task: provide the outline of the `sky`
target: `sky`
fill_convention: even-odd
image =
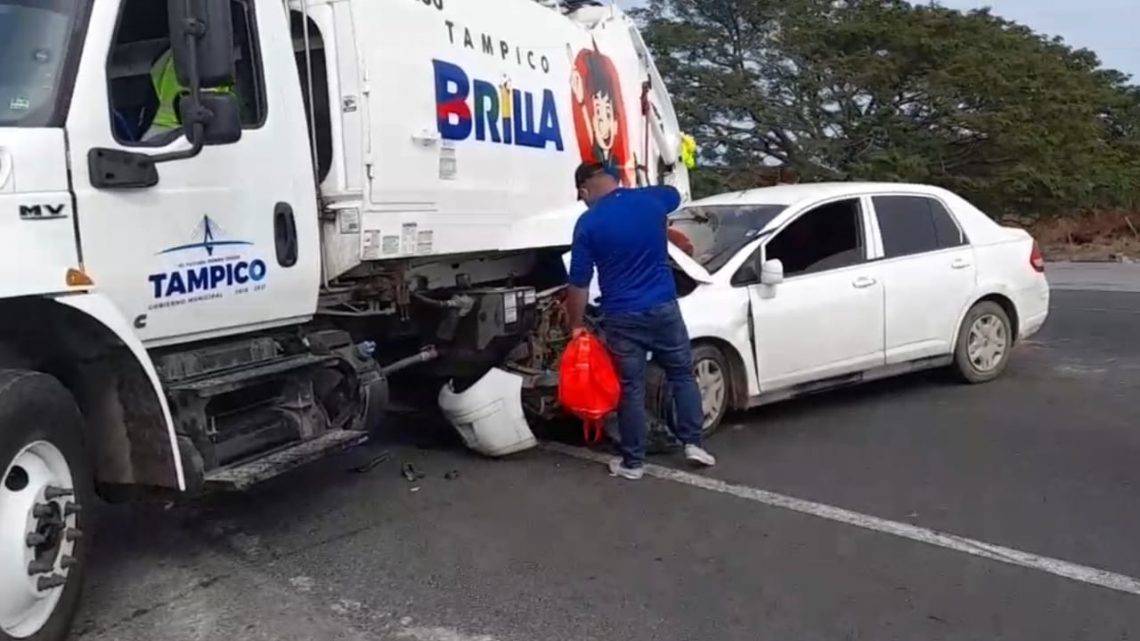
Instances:
[[[987,1],[969,0],[939,0],[939,4],[951,8],[967,10],[989,6],[995,14],[1026,25],[1041,33],[1061,36],[1071,46],[1090,49],[1098,54],[1104,65],[1132,75],[1135,82],[1140,83],[1140,39],[1130,36],[1140,25],[1140,0],[991,0]],[[638,6],[642,0],[616,0],[622,7]]]

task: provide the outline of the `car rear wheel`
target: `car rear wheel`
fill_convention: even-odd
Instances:
[[[956,372],[966,382],[975,384],[987,382],[999,377],[1008,364],[1014,341],[1011,322],[1008,315],[1000,305],[990,301],[982,301],[973,306],[967,313],[959,331],[954,355]]]
[[[0,640],[60,641],[65,638],[79,603],[85,569],[88,540],[83,536],[89,515],[82,510],[89,507],[95,493],[82,443],[81,416],[70,393],[54,378],[43,373],[21,370],[0,370],[0,493]]]

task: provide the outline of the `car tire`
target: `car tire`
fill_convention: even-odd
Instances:
[[[674,436],[669,426],[674,419],[674,408],[664,369],[652,362],[647,366],[646,379],[646,400],[647,428],[646,453],[653,455],[667,454],[680,448],[681,444]],[[614,424],[615,442],[621,442],[616,418]]]
[[[93,478],[83,444],[82,417],[71,394],[57,379],[46,374],[25,370],[0,369],[0,572],[0,641],[61,641],[66,638],[79,605],[86,571],[94,495]],[[32,570],[32,563],[49,564],[45,570]],[[30,592],[22,583],[32,582]],[[48,487],[55,496],[44,494]],[[38,535],[34,544],[30,534]],[[59,581],[51,587],[40,587]]]
[[[731,381],[727,358],[718,348],[707,344],[693,346],[692,353],[694,375],[701,393],[702,405],[705,412],[705,420],[702,426],[702,435],[707,436],[719,428],[730,404]],[[655,363],[650,363],[647,374],[647,407],[650,417],[662,425],[668,425],[673,418],[674,407],[668,385],[668,381],[663,369]]]
[[[1014,343],[1012,324],[1006,311],[997,303],[990,301],[983,301],[974,305],[966,314],[958,333],[954,355],[954,370],[959,378],[968,384],[977,384],[992,381],[1002,374],[1008,364]]]

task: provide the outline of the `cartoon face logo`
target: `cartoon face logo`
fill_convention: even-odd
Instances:
[[[581,160],[585,162],[600,162],[609,167],[624,185],[631,185],[634,178],[628,143],[629,137],[620,82],[616,67],[610,58],[600,53],[596,47],[592,49],[582,49],[575,58],[571,78],[571,86],[574,103],[574,122]]]
[[[617,128],[614,119],[614,111],[612,97],[606,94],[599,92],[592,97],[594,119],[594,128],[596,132],[596,144],[606,153],[612,151],[613,142]]]

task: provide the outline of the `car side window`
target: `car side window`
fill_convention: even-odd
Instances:
[[[932,198],[920,196],[877,196],[872,198],[883,241],[885,258],[896,258],[965,245],[964,236],[951,215],[941,203]]]
[[[116,139],[123,145],[160,146],[168,144],[182,135],[178,106],[186,91],[177,81],[171,59],[166,3],[152,0],[124,0],[107,64],[107,73],[112,131]],[[224,91],[236,94],[240,107],[241,122],[244,129],[255,129],[264,124],[267,111],[265,87],[254,12],[251,0],[232,0],[230,5],[234,35],[235,82],[233,86],[209,91]]]
[[[951,214],[939,201],[927,197],[926,201],[930,207],[939,249],[956,247],[966,244],[964,235]]]
[[[733,275],[730,282],[733,287],[747,286],[760,282],[760,275],[758,271],[756,262],[762,255],[763,247],[757,247],[742,264]]]
[[[765,247],[765,260],[778,259],[783,263],[785,277],[789,277],[851,266],[865,261],[864,238],[860,200],[855,198],[825,204],[804,213],[782,229]]]

